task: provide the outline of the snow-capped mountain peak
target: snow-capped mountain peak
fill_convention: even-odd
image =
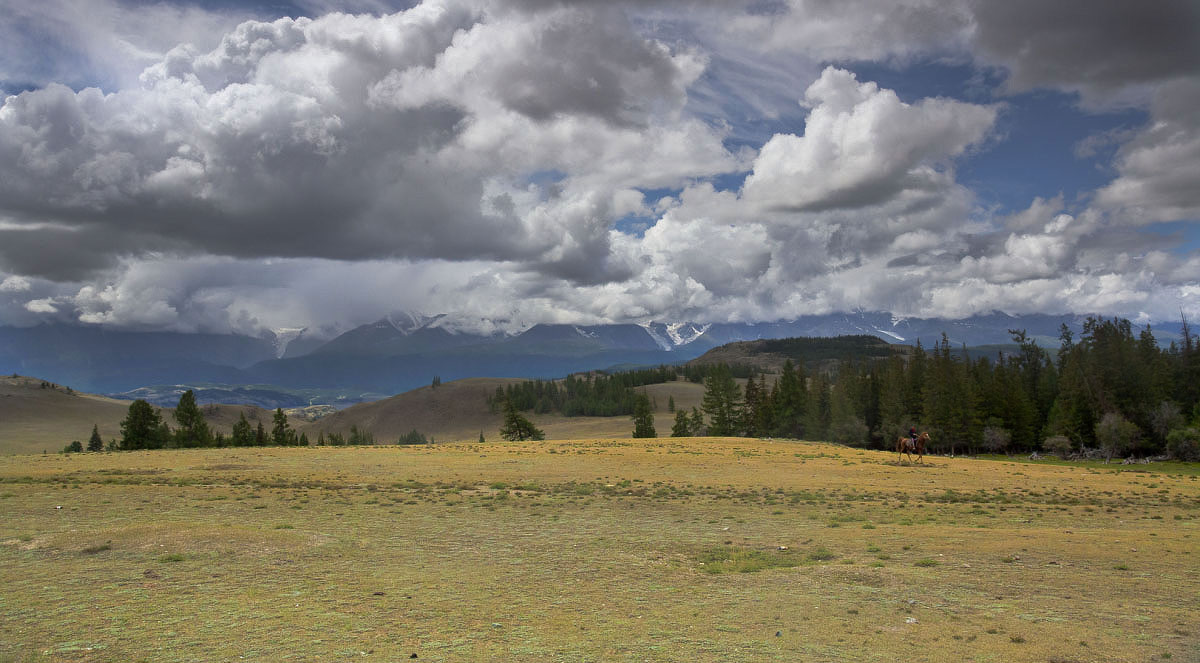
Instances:
[[[691,322],[659,323],[652,322],[640,325],[663,350],[670,351],[694,342],[710,329],[712,323],[701,325]]]
[[[669,338],[659,333],[652,324],[639,324],[661,349],[668,351],[672,350],[674,346]]]
[[[429,316],[419,313],[404,311],[389,314],[380,322],[385,322],[401,334],[407,336],[419,330],[430,326],[437,321],[444,317],[444,314]]]
[[[712,324],[699,325],[689,322],[687,323],[673,323],[666,325],[666,332],[675,346],[680,346],[690,344],[709,330]]]

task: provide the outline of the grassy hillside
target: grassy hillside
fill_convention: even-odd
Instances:
[[[323,660],[716,662],[721,661],[1200,661],[1195,602],[1200,589],[1200,485],[1195,464],[1161,463],[1132,468],[931,458],[919,465],[897,464],[894,455],[821,444],[734,439],[583,440],[449,445],[409,448],[262,448],[0,457],[0,661],[241,661]]]
[[[497,389],[522,380],[502,378],[475,378],[444,383],[436,388],[425,386],[389,398],[350,407],[311,423],[299,424],[298,430],[306,432],[313,443],[320,432],[348,434],[352,426],[373,432],[377,444],[393,443],[402,435],[414,429],[439,441],[476,441],[481,431],[488,440],[498,439],[503,416],[490,411],[487,400]],[[606,417],[566,417],[556,414],[526,415],[552,439],[569,439],[582,437],[605,438],[627,437],[633,428],[629,416]],[[656,406],[656,427],[661,435],[669,435],[674,415],[668,412],[669,399],[674,396],[677,408],[686,409],[699,405],[703,392],[703,385],[679,381],[638,388],[648,394]]]
[[[400,436],[414,429],[439,441],[476,441],[481,430],[487,439],[498,440],[502,416],[491,412],[486,401],[497,389],[520,380],[503,378],[477,378],[445,383],[435,389],[427,386],[385,399],[356,405],[311,422],[299,416],[288,417],[295,430],[307,433],[314,445],[320,432],[348,434],[352,426],[372,431],[378,444],[394,443]],[[120,436],[120,423],[127,414],[130,402],[72,391],[56,384],[42,388],[43,380],[25,377],[0,377],[0,454],[55,453],[73,440],[87,441],[93,424],[97,425],[104,441]],[[627,437],[632,431],[630,417],[566,417],[551,414],[529,416],[551,439]],[[669,399],[673,396],[677,407],[684,410],[700,405],[703,386],[681,381],[638,388],[648,394],[656,405],[656,426],[661,436],[669,435],[674,415],[668,412]],[[228,434],[243,412],[253,427],[260,421],[270,430],[274,411],[252,406],[219,404],[200,407],[212,430]],[[162,415],[173,426],[173,408],[161,408]]]
[[[94,424],[98,426],[101,436],[106,440],[119,435],[119,424],[128,411],[129,402],[78,392],[34,378],[21,376],[0,376],[0,454],[18,454],[56,452],[75,439],[86,444]]]
[[[76,391],[35,378],[5,376],[0,378],[0,454],[55,453],[75,439],[85,444],[95,424],[105,442],[120,436],[120,423],[127,415],[130,402]],[[235,405],[205,405],[202,411],[213,430],[229,433],[243,411],[254,426],[260,419],[269,430],[272,420],[272,412],[258,407]],[[162,416],[173,426],[173,408],[162,408]],[[292,425],[296,427],[304,421],[292,418]]]

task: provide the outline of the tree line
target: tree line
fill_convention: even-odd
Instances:
[[[372,445],[376,442],[372,432],[352,424],[349,434],[320,432],[315,440],[311,440],[306,433],[295,431],[281,407],[274,410],[270,429],[266,428],[260,419],[253,426],[242,411],[229,434],[212,430],[196,402],[193,390],[188,390],[182,394],[173,415],[176,426],[172,428],[159,410],[141,398],[131,403],[127,415],[120,425],[120,437],[104,442],[95,425],[86,446],[78,440],[68,444],[63,451],[69,453],[87,451],[126,451],[173,448],[238,447],[269,446],[327,446]],[[398,438],[397,445],[431,444],[433,440],[414,430]]]
[[[510,404],[519,412],[532,412],[536,414],[559,413],[565,416],[621,416],[632,415],[638,407],[637,387],[674,381],[681,378],[700,384],[718,365],[698,364],[685,366],[663,365],[652,368],[606,373],[598,372],[568,376],[561,380],[528,380],[500,387],[487,400],[492,413],[500,412]],[[756,370],[747,365],[725,365],[720,369],[742,378],[757,374]]]
[[[918,343],[911,355],[838,361],[831,369],[807,375],[803,364],[788,362],[770,386],[765,375],[750,378],[742,389],[727,369],[712,371],[706,378],[702,414],[677,412],[673,435],[740,435],[824,439],[860,446],[889,448],[912,427],[930,431],[933,451],[949,453],[1014,453],[1045,452],[1059,455],[1088,454],[1105,457],[1166,455],[1187,460],[1200,460],[1200,345],[1184,319],[1182,341],[1161,348],[1149,325],[1136,334],[1129,320],[1088,317],[1078,338],[1063,324],[1058,351],[1053,354],[1034,343],[1023,330],[1010,330],[1017,351],[973,358],[965,347],[953,348],[945,335],[928,350]]]

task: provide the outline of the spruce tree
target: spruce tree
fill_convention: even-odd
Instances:
[[[231,442],[232,446],[241,447],[252,446],[255,442],[255,432],[247,420],[244,411],[240,415],[239,421],[233,424],[231,436]]]
[[[166,425],[162,420],[160,414],[145,400],[137,399],[130,406],[126,419],[121,422],[121,439],[120,446],[122,450],[158,449],[163,447],[167,441],[164,432]]]
[[[798,438],[803,436],[803,428],[802,424],[806,408],[806,399],[805,382],[802,365],[798,369],[789,358],[785,363],[772,395],[773,425],[773,433],[781,437]]]
[[[175,411],[174,417],[178,425],[175,434],[175,444],[180,447],[187,448],[206,446],[212,446],[212,434],[197,404],[192,390],[187,390],[181,396]]]
[[[634,424],[633,438],[652,438],[657,437],[654,425],[654,417],[649,398],[644,393],[640,393],[635,397],[634,410],[632,416]]]
[[[698,436],[707,433],[706,427],[704,421],[703,416],[699,409],[693,406],[691,414],[689,418],[689,426],[690,436]]]
[[[709,417],[709,436],[727,436],[736,435],[740,417],[740,389],[734,380],[728,366],[722,364],[715,367],[705,382],[705,390],[702,400],[702,408]]]
[[[692,437],[689,416],[685,411],[679,409],[676,414],[671,436],[674,437]]]
[[[90,452],[96,452],[103,451],[104,443],[98,431],[98,426],[94,425],[92,433],[87,445],[87,450]]]
[[[281,408],[277,408],[273,417],[273,427],[271,437],[272,444],[279,446],[287,446],[294,445],[296,440],[295,433],[290,427],[286,415]]]

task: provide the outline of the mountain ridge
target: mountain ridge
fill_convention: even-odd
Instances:
[[[944,336],[953,346],[1011,344],[1009,329],[1024,329],[1036,343],[1055,348],[1064,323],[1078,338],[1086,316],[1040,314],[1017,316],[997,312],[956,320],[905,317],[886,312],[855,311],[768,322],[662,322],[593,325],[544,323],[530,326],[516,334],[497,330],[503,325],[483,321],[480,334],[472,331],[453,315],[392,314],[319,343],[302,328],[282,329],[256,337],[234,335],[123,331],[57,324],[28,328],[0,327],[0,373],[34,374],[93,393],[122,394],[141,387],[176,384],[275,385],[290,389],[342,389],[387,393],[406,391],[439,377],[446,380],[480,377],[546,378],[607,367],[683,363],[729,342],[798,337],[829,337],[868,334],[891,343],[932,345]],[[1156,338],[1164,344],[1179,337],[1180,323],[1164,323],[1154,327]]]

